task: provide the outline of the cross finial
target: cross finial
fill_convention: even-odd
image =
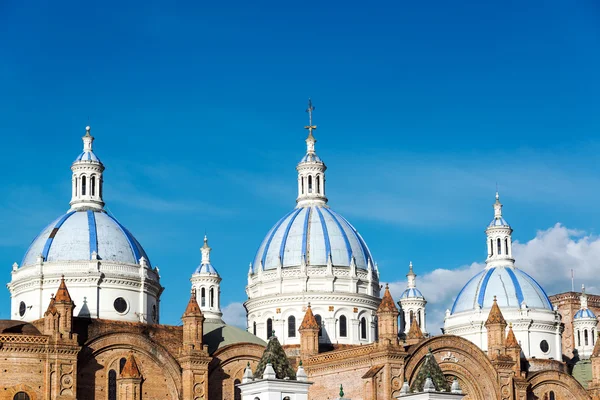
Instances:
[[[309,115],[309,125],[304,127],[306,128],[304,129],[308,129],[310,135],[312,132],[312,130],[317,128],[312,122],[312,113],[315,109],[315,108],[312,104],[312,102],[310,98],[309,97],[308,103],[308,107],[306,110],[306,111]]]

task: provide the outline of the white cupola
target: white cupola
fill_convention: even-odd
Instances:
[[[102,195],[102,190],[103,180],[102,175],[105,168],[101,161],[94,153],[92,147],[94,138],[90,133],[91,127],[86,125],[86,134],[82,137],[83,143],[83,151],[76,159],[72,165],[72,188],[71,211],[92,210],[102,210],[104,206]]]
[[[499,200],[499,195],[496,191],[496,200],[493,206],[494,208],[494,218],[488,226],[486,230],[488,255],[486,261],[487,267],[502,266],[514,266],[514,261],[512,254],[512,239],[511,235],[513,230],[508,223],[502,216],[502,205]]]
[[[301,160],[296,168],[298,173],[298,193],[297,202],[298,206],[317,205],[323,205],[327,203],[327,199],[325,195],[325,172],[327,168],[323,162],[317,155],[315,151],[315,145],[316,141],[312,131],[317,129],[317,125],[313,125],[312,118],[312,113],[315,109],[312,105],[310,98],[306,112],[309,112],[309,125],[305,127],[309,132],[306,142],[307,148],[306,154]]]
[[[580,308],[574,317],[573,324],[573,328],[575,339],[575,347],[578,353],[579,359],[586,359],[590,357],[594,348],[597,333],[597,325],[598,321],[596,315],[588,308],[587,293],[586,295],[584,285],[582,285],[582,292],[580,298]]]
[[[400,307],[402,319],[401,324],[401,332],[408,334],[413,319],[416,319],[419,326],[424,334],[426,334],[426,311],[425,307],[427,303],[423,295],[416,286],[416,279],[417,275],[414,273],[412,261],[409,264],[409,271],[406,276],[407,278],[407,286],[405,290],[401,295],[398,303]]]
[[[210,259],[210,255],[211,249],[208,244],[207,236],[205,234],[204,239],[204,243],[200,250],[201,252],[201,263],[197,268],[191,278],[192,287],[196,292],[198,302],[205,318],[220,321],[222,320],[222,313],[220,307],[220,283],[222,279],[217,271],[212,265]]]

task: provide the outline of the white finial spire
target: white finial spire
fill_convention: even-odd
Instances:
[[[90,133],[91,129],[90,125],[86,126],[86,133],[82,138],[84,144],[83,151],[86,152],[91,152],[92,150],[92,144],[94,140],[94,138]]]
[[[298,194],[297,203],[299,207],[314,205],[322,205],[327,203],[327,199],[325,196],[325,174],[326,166],[316,154],[315,149],[316,140],[313,135],[313,131],[318,127],[313,125],[312,114],[315,108],[309,98],[308,107],[306,111],[309,115],[309,125],[305,126],[309,133],[306,140],[307,148],[306,154],[302,159],[296,168],[298,172]]]
[[[588,302],[587,295],[585,292],[585,287],[583,283],[582,286],[582,293],[580,297],[581,310],[582,309],[588,309]]]
[[[202,248],[201,249],[202,258],[201,260],[201,264],[204,265],[210,264],[210,253],[211,249],[208,245],[208,241],[207,236],[205,233],[204,240],[204,244]]]
[[[412,289],[416,287],[416,275],[413,270],[413,266],[412,261],[410,261],[409,266],[409,271],[407,275],[406,274],[408,282],[407,287],[410,289]]]

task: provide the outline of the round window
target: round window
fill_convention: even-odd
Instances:
[[[125,299],[121,297],[118,297],[114,302],[114,306],[115,310],[119,313],[125,313],[127,309],[127,303]]]
[[[19,316],[22,317],[23,317],[26,311],[26,305],[22,300],[19,305]]]
[[[549,345],[547,341],[546,340],[542,340],[540,343],[540,348],[543,353],[547,353],[549,350]]]

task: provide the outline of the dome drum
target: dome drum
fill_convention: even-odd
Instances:
[[[375,341],[376,311],[380,301],[370,296],[351,294],[297,293],[262,297],[258,299],[246,301],[248,311],[248,332],[252,333],[263,339],[268,337],[269,328],[274,331],[282,344],[291,345],[300,344],[300,336],[298,329],[306,311],[306,306],[309,302],[313,312],[322,329],[319,338],[319,343],[364,344]]]

